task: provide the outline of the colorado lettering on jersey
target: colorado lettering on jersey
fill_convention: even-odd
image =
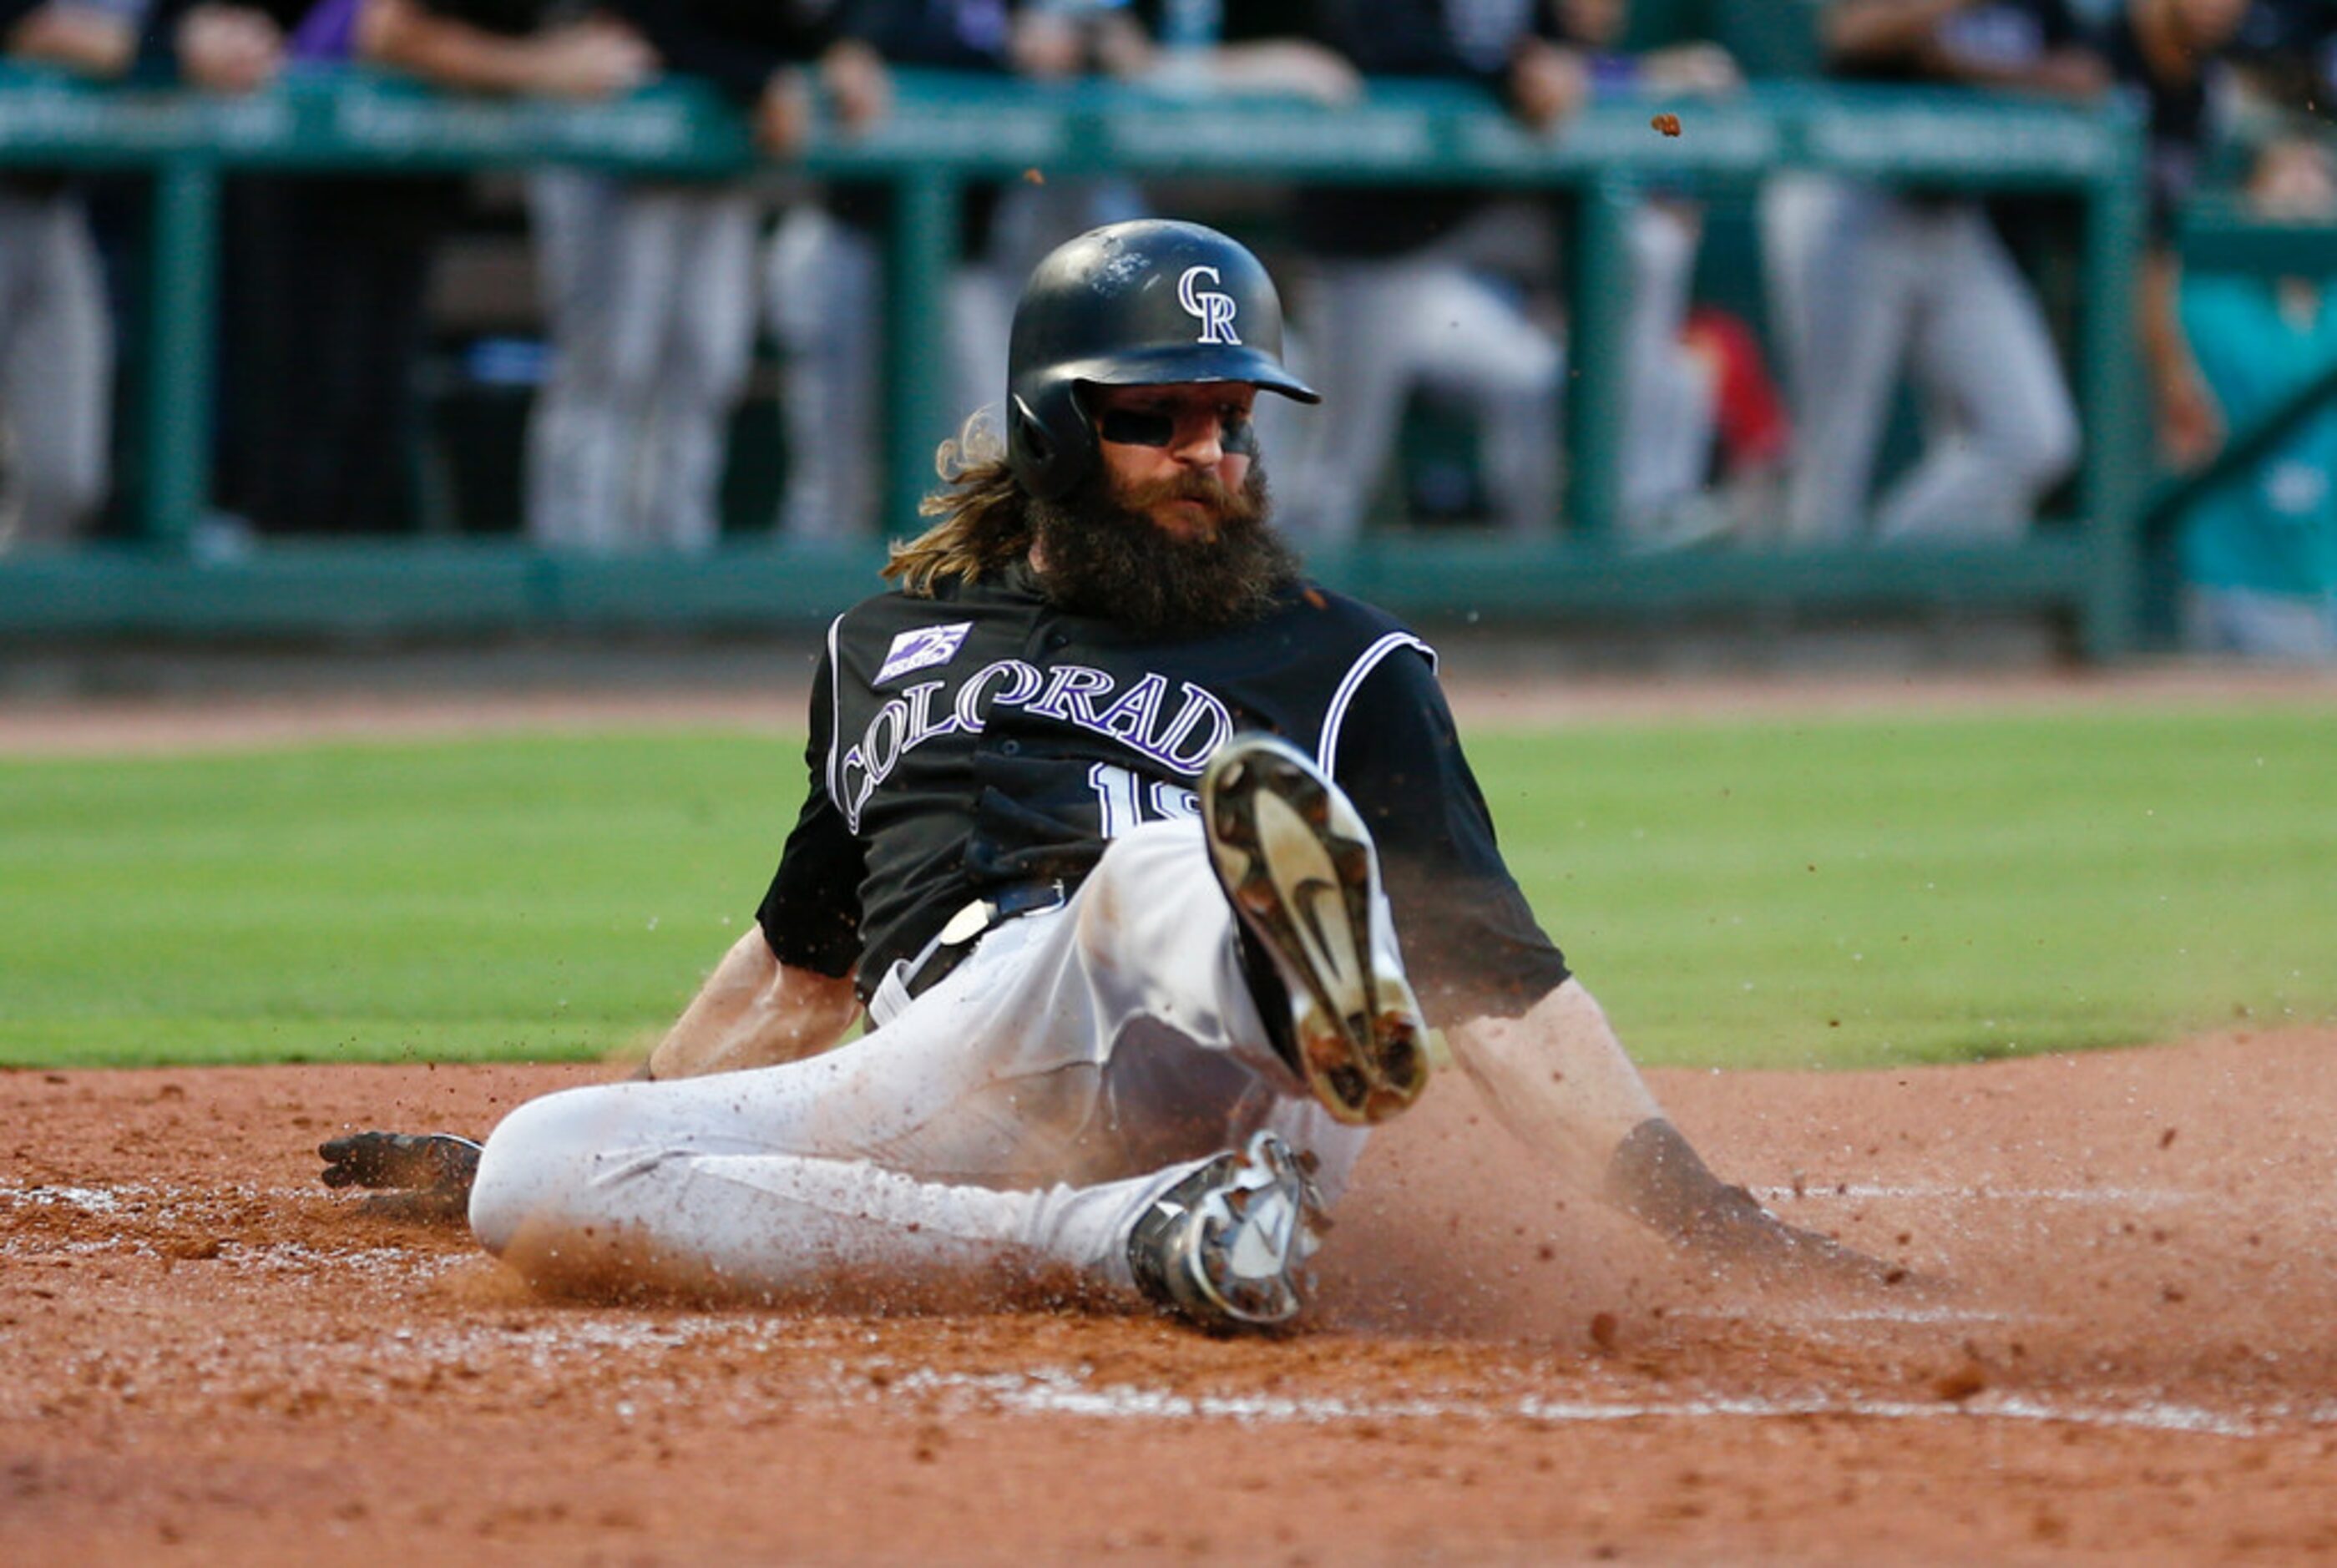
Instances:
[[[1077,664],[1058,664],[1048,671],[1022,660],[1006,658],[977,669],[946,699],[946,679],[908,685],[880,707],[858,740],[837,759],[836,804],[855,833],[868,799],[910,752],[929,740],[952,734],[980,734],[996,708],[1016,708],[1111,739],[1169,769],[1198,777],[1208,757],[1234,733],[1233,715],[1222,701],[1202,687],[1182,681],[1172,701],[1168,677],[1149,672],[1125,685],[1110,671]],[[898,641],[877,678],[880,683],[902,655]]]

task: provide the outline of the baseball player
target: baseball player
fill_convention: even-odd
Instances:
[[[0,519],[0,549],[15,543],[46,546],[64,544],[92,519],[107,497],[114,339],[102,268],[81,192],[62,172],[11,170],[0,175],[0,415],[11,437],[6,461],[13,516]],[[102,80],[122,76],[132,62],[148,0],[0,0],[0,43],[8,59]]]
[[[1286,1321],[1305,1301],[1304,1266],[1371,1127],[1412,1105],[1428,1085],[1432,1020],[1506,1124],[1546,1151],[1563,1174],[1653,1225],[1738,1259],[1864,1261],[1776,1220],[1711,1173],[1666,1119],[1505,867],[1423,641],[1383,612],[1308,583],[1273,531],[1251,410],[1261,393],[1316,400],[1280,362],[1280,304],[1263,267],[1234,240],[1197,224],[1145,219],[1089,231],[1041,261],[1016,307],[1001,456],[970,426],[929,533],[895,550],[885,592],[835,621],[814,681],[807,799],[757,916],[648,1061],[646,1080],[566,1091],[519,1106],[477,1152],[455,1141],[367,1134],[325,1145],[328,1183],[474,1182],[467,1218],[484,1246],[543,1285],[640,1283],[766,1298],[845,1281],[879,1289],[1073,1279],[1216,1328]]]
[[[882,534],[882,400],[878,375],[884,309],[884,238],[893,207],[884,185],[845,181],[827,183],[824,201],[793,204],[777,227],[764,268],[764,297],[782,356],[781,410],[786,436],[786,486],[778,507],[777,530],[790,539],[827,542]],[[958,253],[946,287],[951,387],[962,389],[961,407],[986,401],[1003,375],[1008,323],[1019,281],[1038,251],[1028,251],[1016,266],[995,240],[1002,206],[1012,207],[1034,187],[979,181],[965,190],[960,216]],[[862,0],[846,13],[853,34],[891,66],[944,69],[1003,77],[1015,69],[1017,38],[1031,14],[1018,0]]]
[[[1313,429],[1287,520],[1294,535],[1329,545],[1349,544],[1361,532],[1399,431],[1405,399],[1420,387],[1468,407],[1478,430],[1476,463],[1497,528],[1513,537],[1546,534],[1557,520],[1559,493],[1558,413],[1565,366],[1558,337],[1530,311],[1512,277],[1547,270],[1548,214],[1539,203],[1475,189],[1307,186],[1294,197],[1292,230],[1308,259],[1306,337],[1309,369],[1346,401],[1346,415]],[[1562,41],[1555,13],[1537,5],[1443,0],[1325,0],[1315,8],[1311,34],[1365,76],[1471,82],[1500,93],[1521,123],[1544,131],[1571,117],[1592,88],[1583,54]]]
[[[1557,522],[1563,341],[1540,319],[1520,281],[1551,270],[1550,214],[1542,203],[1458,188],[1392,191],[1361,188],[1303,189],[1295,202],[1296,231],[1310,260],[1309,367],[1352,405],[1349,417],[1318,428],[1289,523],[1295,534],[1327,544],[1350,543],[1362,527],[1408,398],[1416,388],[1470,406],[1479,430],[1478,466],[1496,525],[1515,537],[1546,534]],[[1595,98],[1610,93],[1706,93],[1730,90],[1740,79],[1727,54],[1708,42],[1629,54],[1620,48],[1629,9],[1623,0],[1569,0],[1547,5],[1448,0],[1323,0],[1305,23],[1350,69],[1375,77],[1465,80],[1498,91],[1521,123],[1554,132]],[[1678,201],[1642,203],[1629,220],[1630,302],[1621,522],[1627,542],[1639,549],[1689,543],[1712,530],[1713,516],[1690,504],[1702,483],[1715,418],[1708,375],[1680,341],[1701,230],[1700,214]]]
[[[2224,438],[2223,423],[2178,310],[2182,270],[2175,236],[2177,212],[2195,189],[2207,149],[2225,129],[2222,103],[2232,95],[2219,68],[2250,9],[2248,0],[2126,0],[2100,28],[2099,49],[2120,86],[2139,96],[2146,108],[2150,232],[2139,281],[2138,341],[2150,386],[2162,456],[2177,466],[2189,466],[2212,456]]]
[[[749,377],[756,328],[755,269],[764,201],[741,181],[645,179],[581,169],[551,169],[531,178],[529,194],[554,354],[528,435],[526,526],[530,540],[547,548],[600,554],[655,548],[701,554],[719,542],[729,418]],[[644,43],[664,72],[703,78],[750,113],[758,147],[776,158],[794,154],[809,129],[816,81],[843,123],[861,126],[883,115],[890,100],[889,76],[874,52],[842,30],[839,0],[618,0],[623,35]]]
[[[1791,292],[1779,314],[1806,336],[1794,353],[1799,451],[1788,498],[1787,535],[1797,543],[1843,543],[1858,535],[1869,514],[1869,485],[1899,369],[1908,364],[1924,394],[1925,446],[1917,466],[1871,504],[1873,537],[1886,541],[2012,538],[2026,531],[2040,497],[2076,465],[2080,437],[2075,406],[2042,311],[1980,201],[1936,191],[1900,191],[1853,181],[1804,187],[1788,221],[1804,231],[1771,239],[1795,258],[1780,279]],[[2107,85],[2107,73],[2062,0],[1832,0],[1822,23],[1831,71],[1842,77],[1891,83],[1931,83],[2085,97]]]

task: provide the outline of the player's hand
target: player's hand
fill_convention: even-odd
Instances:
[[[1743,86],[1744,75],[1728,50],[1717,44],[1699,42],[1651,52],[1640,61],[1640,79],[1648,87],[1664,92],[1717,96]]]
[[[1078,25],[1068,17],[1048,12],[1025,10],[1016,16],[1010,37],[1010,55],[1016,73],[1038,80],[1059,80],[1078,74],[1086,59],[1086,42]]]
[[[1116,81],[1139,81],[1152,70],[1161,53],[1143,27],[1120,12],[1099,13],[1090,24],[1089,53],[1100,73]]]
[[[1508,81],[1512,111],[1525,124],[1538,131],[1549,130],[1576,113],[1589,97],[1590,74],[1587,62],[1577,53],[1540,40],[1531,40],[1513,58]]]
[[[2222,415],[2214,398],[2195,371],[2186,368],[2162,374],[2156,390],[2156,425],[2161,451],[2170,466],[2186,470],[2205,463],[2221,447],[2225,435]]]
[[[1335,51],[1305,40],[1265,41],[1228,54],[1237,59],[1240,81],[1299,96],[1329,108],[1347,107],[1362,100],[1365,88],[1364,78],[1351,62]]]
[[[769,156],[784,159],[794,156],[808,136],[814,113],[814,94],[802,72],[791,67],[774,72],[759,95],[752,114],[754,132],[758,146]]]
[[[207,3],[195,5],[181,19],[173,40],[181,72],[188,81],[207,91],[240,93],[257,90],[273,81],[283,63],[283,34],[266,13],[241,5]]]
[[[841,126],[850,132],[863,131],[886,117],[891,113],[894,98],[892,76],[881,55],[866,44],[855,40],[842,40],[831,46],[820,59],[820,81]]]
[[[2061,49],[2049,52],[2030,68],[2028,85],[2047,94],[2083,101],[2098,97],[2114,84],[2114,76],[2107,62],[2089,49]]]
[[[659,64],[655,52],[639,35],[621,24],[601,17],[559,27],[538,41],[538,56],[533,76],[533,90],[546,96],[575,100],[602,99],[630,92],[654,75]]]

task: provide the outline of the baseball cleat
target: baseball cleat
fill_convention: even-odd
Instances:
[[[1223,1153],[1187,1175],[1153,1200],[1131,1230],[1128,1256],[1138,1288],[1150,1300],[1203,1328],[1219,1329],[1280,1324],[1297,1315],[1305,1302],[1301,1269],[1329,1224],[1310,1178],[1312,1156],[1295,1153],[1270,1130],[1255,1133],[1244,1151]]]
[[[1364,1125],[1384,1120],[1410,1106],[1424,1088],[1429,1071],[1425,1025],[1386,923],[1375,850],[1368,830],[1345,796],[1297,750],[1272,737],[1247,734],[1227,743],[1214,755],[1201,780],[1202,814],[1214,867],[1244,926],[1271,960],[1290,1001],[1287,1034],[1267,1008],[1276,1044],[1315,1096],[1340,1121]]]

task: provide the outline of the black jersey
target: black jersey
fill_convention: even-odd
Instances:
[[[1112,837],[1143,821],[1193,814],[1201,769],[1216,748],[1238,730],[1272,730],[1316,757],[1345,789],[1374,830],[1412,980],[1433,1018],[1518,1014],[1569,974],[1501,861],[1486,805],[1463,757],[1425,643],[1382,612],[1312,586],[1291,589],[1262,620],[1231,632],[1182,640],[1146,640],[1111,623],[1067,614],[1048,603],[1026,566],[974,584],[950,584],[933,599],[890,593],[864,602],[834,622],[816,680],[807,758],[811,788],[757,918],[780,960],[874,988],[892,962],[916,954],[964,904],[996,887],[1031,879],[1084,877]]]

